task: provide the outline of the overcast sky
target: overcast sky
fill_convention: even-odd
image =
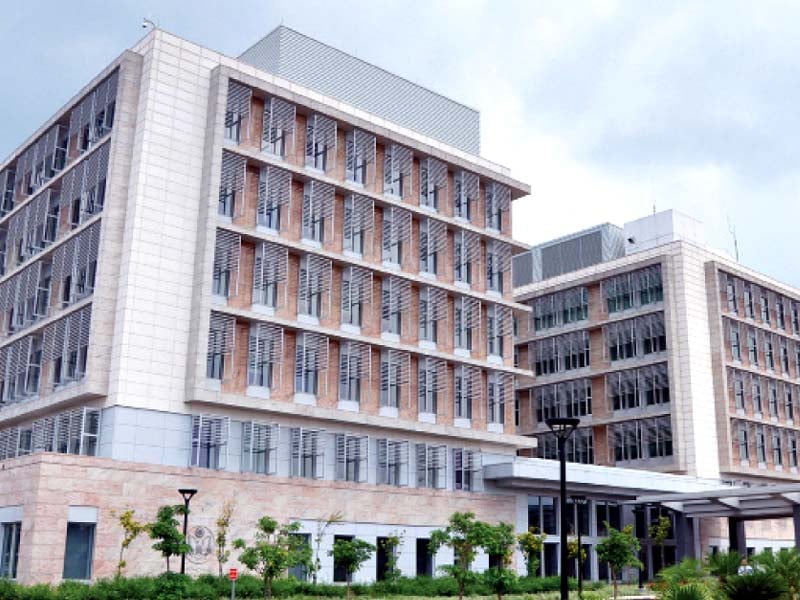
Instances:
[[[97,72],[142,35],[141,18],[146,14],[166,30],[234,57],[281,22],[471,106],[482,112],[482,156],[510,167],[514,175],[532,185],[532,196],[515,203],[515,237],[534,244],[606,221],[619,224],[662,209],[677,208],[704,222],[710,244],[733,252],[729,223],[736,229],[742,263],[800,287],[800,269],[797,265],[800,167],[800,34],[800,4],[795,2],[595,1],[442,1],[378,0],[336,1],[277,0],[91,1],[71,2],[28,0],[5,7],[0,32],[4,87],[0,99],[0,155],[7,155]]]

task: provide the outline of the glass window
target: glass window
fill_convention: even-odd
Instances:
[[[21,526],[21,522],[2,523],[0,530],[0,578],[4,578],[15,579],[17,575],[17,568],[20,542]]]
[[[95,527],[95,523],[75,523],[69,522],[67,526],[66,546],[64,558],[63,573],[63,579],[90,580],[92,575],[92,565]]]

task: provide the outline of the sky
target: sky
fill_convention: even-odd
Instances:
[[[8,155],[95,74],[143,35],[142,17],[147,16],[165,30],[234,57],[281,23],[480,110],[483,157],[511,168],[513,176],[532,185],[532,195],[514,202],[514,237],[532,245],[603,222],[619,224],[672,207],[703,221],[708,244],[734,254],[734,231],[741,263],[800,288],[794,237],[800,221],[800,87],[798,83],[800,2],[684,1],[546,0],[327,0],[89,0],[74,2],[27,0],[6,8],[0,27],[0,55],[4,56],[4,91],[0,99],[0,156]]]

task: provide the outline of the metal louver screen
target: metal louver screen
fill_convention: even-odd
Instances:
[[[494,263],[494,267],[500,272],[507,272],[511,267],[512,249],[510,244],[494,240],[492,241],[488,242],[486,251],[487,255],[487,263],[490,259]]]
[[[242,471],[247,472],[273,474],[277,473],[277,458],[280,435],[280,429],[278,424],[253,421],[242,422]]]
[[[233,351],[235,343],[235,333],[236,317],[212,311],[210,317],[210,330],[208,351],[209,355],[222,354],[226,354]]]
[[[320,114],[314,114],[308,117],[306,129],[306,163],[316,167],[318,163],[315,159],[319,152],[323,152],[334,160],[325,161],[326,170],[330,170],[333,166],[336,155],[337,135],[337,125],[335,120]]]
[[[70,114],[70,136],[77,134],[85,126],[94,123],[97,115],[108,108],[116,99],[119,75],[118,69],[102,82],[83,98]]]
[[[404,196],[413,186],[412,177],[413,155],[411,149],[397,144],[393,143],[386,146],[385,150],[384,165],[384,191],[398,195],[401,190]]]
[[[447,187],[447,165],[443,162],[433,158],[429,157],[420,161],[420,192],[423,197],[427,197],[428,195]]]
[[[375,164],[376,154],[376,140],[375,135],[359,129],[353,129],[347,133],[346,140],[346,170],[350,177],[353,177],[356,170],[362,166],[369,170],[369,165]]]
[[[265,215],[271,207],[284,205],[288,205],[291,197],[291,184],[292,180],[290,172],[273,166],[266,166],[261,169],[259,181],[258,211],[260,215]]]
[[[220,192],[233,192],[237,198],[242,198],[244,191],[246,176],[246,158],[227,151],[223,151],[220,184]],[[237,204],[243,204],[241,201]]]
[[[472,262],[480,260],[481,256],[481,249],[480,236],[476,233],[461,229],[455,233],[457,247],[460,243],[463,260]],[[456,255],[458,252],[458,248],[456,248]]]
[[[270,148],[279,142],[279,136],[292,136],[293,141],[296,115],[296,108],[294,104],[280,98],[274,97],[270,97],[265,102],[263,115],[262,138],[262,148]]]
[[[238,292],[238,278],[241,249],[241,236],[233,232],[223,229],[216,229],[214,261],[213,267],[215,272],[230,272],[235,275],[236,287]]]
[[[455,194],[470,202],[478,201],[479,197],[479,178],[477,174],[467,171],[462,170],[455,174],[454,179],[454,190]]]
[[[227,461],[228,443],[230,435],[230,418],[212,415],[193,415],[192,420],[192,466],[214,469],[224,469]]]
[[[383,243],[384,247],[409,240],[411,236],[412,224],[412,215],[410,211],[394,206],[383,208]]]
[[[229,80],[226,107],[226,127],[230,127],[233,123],[234,118],[241,117],[243,122],[249,118],[252,99],[252,89],[233,80]]]
[[[350,238],[354,232],[372,230],[374,226],[374,201],[369,197],[357,194],[353,194],[346,205],[345,212],[344,234],[346,238]]]
[[[447,389],[447,362],[443,359],[432,357],[421,357],[418,368],[420,377],[425,376],[427,379],[427,385],[431,385],[433,389],[441,392]]]
[[[107,177],[110,148],[110,143],[106,142],[87,158],[76,165],[61,179],[61,193],[60,197],[62,210],[68,208],[75,199],[83,197]]]
[[[257,249],[254,264],[253,301],[265,305],[280,305],[279,299],[283,296],[284,300],[286,291],[285,284],[288,272],[288,248],[272,242],[262,242]],[[284,295],[278,293],[278,285],[284,285]]]
[[[344,270],[342,281],[342,309],[347,308],[353,303],[359,303],[368,305],[372,303],[373,273],[372,270],[355,266],[349,266]]]
[[[489,318],[493,318],[496,329],[498,335],[504,336],[513,335],[513,313],[510,307],[503,305],[496,304],[491,306],[494,314]],[[489,311],[487,307],[487,314]]]
[[[438,321],[446,319],[448,314],[448,295],[446,289],[430,286],[424,288],[425,292],[425,300],[428,304],[428,313],[432,319]]]
[[[390,276],[384,279],[382,285],[382,318],[388,319],[391,313],[398,311],[403,312],[407,311],[410,307],[411,295],[411,285],[410,281],[394,276]]]
[[[490,180],[486,185],[486,195],[487,213],[491,209],[499,211],[508,211],[511,206],[511,189],[507,186]]]

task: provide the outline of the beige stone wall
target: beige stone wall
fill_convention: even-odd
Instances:
[[[190,526],[204,526],[213,531],[223,503],[234,498],[236,505],[230,537],[250,537],[257,519],[267,514],[281,521],[292,519],[316,520],[340,510],[345,524],[339,526],[339,532],[363,534],[381,523],[397,528],[438,527],[455,511],[474,511],[480,520],[516,522],[515,495],[481,494],[324,481],[157,466],[95,458],[52,454],[39,454],[6,462],[0,473],[0,506],[23,505],[23,519],[18,578],[23,583],[60,581],[63,564],[67,518],[69,506],[92,506],[98,509],[93,569],[93,578],[113,577],[123,533],[112,512],[134,508],[138,519],[152,520],[160,505],[181,503],[177,488],[192,487],[200,490],[192,503]],[[153,541],[142,537],[132,544],[126,558],[129,575],[158,573],[163,570],[164,562],[150,547]],[[188,563],[191,573],[216,572],[217,564],[212,554],[203,564]],[[180,560],[173,558],[172,566],[176,569]],[[304,529],[313,535],[316,530]],[[233,559],[230,566],[238,566]]]

